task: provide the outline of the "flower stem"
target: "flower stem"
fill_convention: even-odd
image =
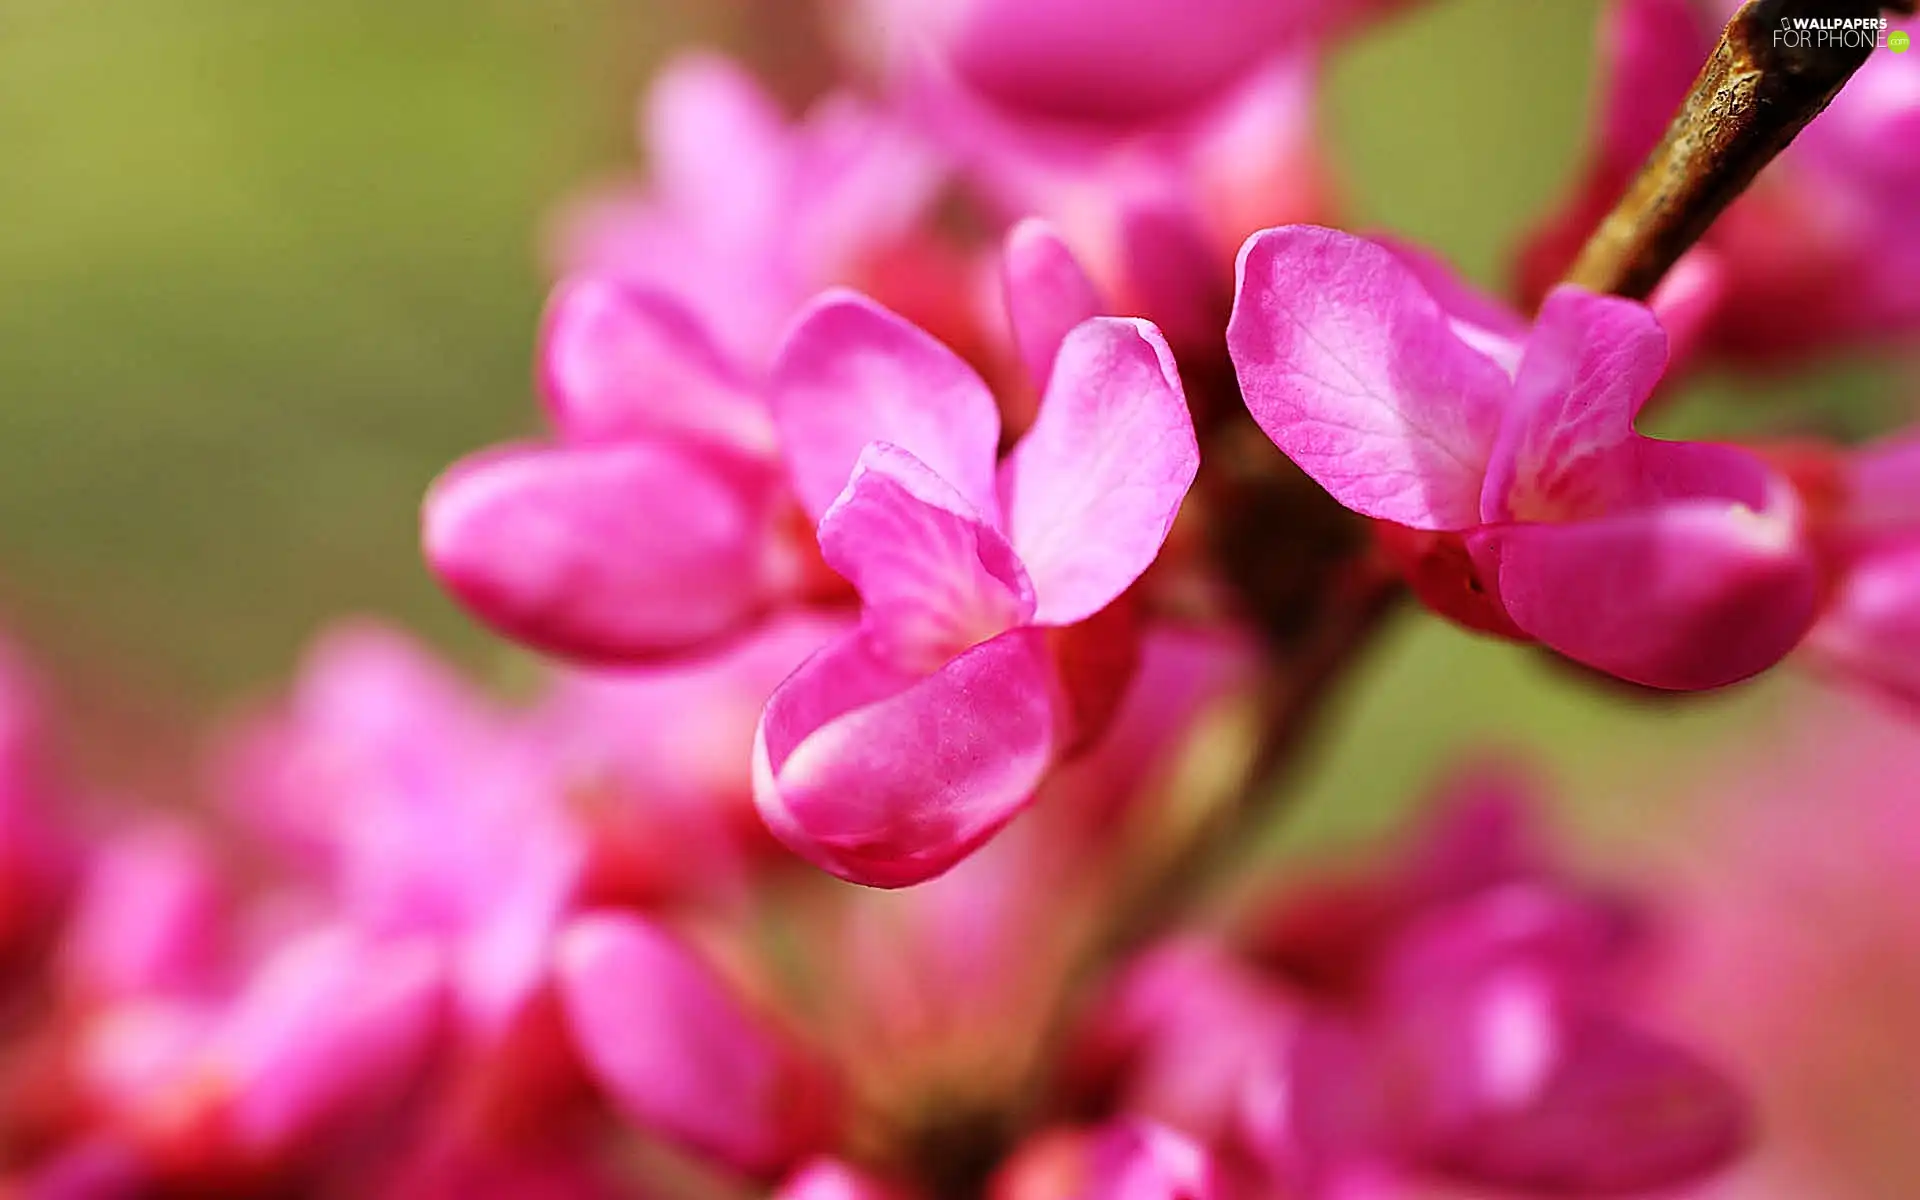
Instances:
[[[1872,52],[1871,40],[1857,46],[1791,45],[1795,39],[1775,36],[1798,18],[1876,18],[1884,8],[1912,13],[1914,0],[1884,5],[1873,0],[1752,0],[1734,15],[1665,136],[1616,205],[1590,238],[1566,280],[1592,291],[1645,300],[1676,261],[1702,236],[1715,219],[1836,95]]]

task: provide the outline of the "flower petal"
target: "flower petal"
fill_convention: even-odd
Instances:
[[[1663,445],[1634,434],[1633,419],[1662,376],[1667,360],[1667,336],[1647,306],[1615,297],[1595,295],[1570,286],[1555,289],[1541,310],[1515,380],[1514,397],[1489,465],[1481,507],[1485,520],[1572,520],[1598,516],[1645,501],[1649,465],[1641,451]]]
[[[844,488],[863,449],[874,441],[886,442],[906,450],[952,486],[990,523],[999,519],[992,481],[1000,430],[998,409],[984,382],[958,356],[923,331],[869,299],[850,292],[834,290],[820,297],[800,315],[778,354],[772,371],[771,402],[797,493],[809,514],[818,519]]]
[[[1605,1018],[1586,1018],[1566,1029],[1551,1071],[1523,1107],[1485,1113],[1469,1127],[1450,1129],[1436,1165],[1451,1174],[1482,1184],[1554,1195],[1625,1195],[1675,1187],[1707,1177],[1735,1158],[1750,1138],[1750,1116],[1740,1094],[1725,1077],[1681,1048]]]
[[[1256,233],[1241,250],[1237,298],[1227,337],[1244,396],[1255,420],[1282,451],[1338,500],[1354,511],[1422,529],[1465,529],[1478,522],[1481,484],[1511,384],[1498,363],[1460,337],[1442,307],[1393,251],[1345,234],[1309,226],[1293,226]]]
[[[874,650],[910,670],[930,671],[955,654],[1027,620],[1034,608],[1033,587],[1003,535],[985,521],[948,485],[907,452],[880,442],[864,450],[845,489],[819,522],[819,544],[825,561],[854,585],[864,601],[863,624]]]
[[[1736,502],[1703,499],[1677,502],[1618,516],[1559,525],[1530,523],[1489,527],[1469,539],[1475,558],[1494,585],[1508,614],[1521,629],[1567,657],[1638,684],[1676,690],[1701,690],[1739,681],[1771,666],[1796,646],[1812,622],[1821,588],[1820,571],[1801,534],[1796,514],[1777,507],[1761,513]]]
[[[1085,619],[1108,605],[1152,563],[1165,540],[1198,468],[1199,452],[1178,372],[1164,340],[1151,324],[1135,320],[1096,317],[1073,330],[1064,340],[1036,423],[1015,448],[1001,471],[1001,490],[1012,542],[1034,583],[1037,624],[1066,625]]]
[[[1031,378],[1039,385],[1051,377],[1056,354],[1067,333],[1081,322],[1099,314],[1105,306],[1098,291],[1057,231],[1048,222],[1030,217],[1016,225],[1007,236],[1003,257],[1003,281],[1007,308],[1014,338]]]
[[[1823,668],[1913,705],[1920,706],[1920,544],[1911,544],[1868,554],[1847,568],[1838,590],[1809,638],[1808,649]]]
[[[635,915],[608,912],[579,917],[564,934],[556,957],[561,999],[578,1048],[590,1073],[632,1121],[688,1147],[755,1174],[774,1175],[823,1146],[835,1117],[830,1086],[817,1063],[742,1002],[710,966],[666,931]]]
[[[427,560],[442,582],[476,615],[509,636],[549,651],[592,659],[634,658],[693,645],[726,632],[758,611],[766,601],[767,483],[755,469],[653,442],[554,448],[511,448],[466,459],[437,480],[424,505],[423,538]]]
[[[696,317],[664,292],[628,287],[604,277],[586,276],[563,280],[549,300],[542,338],[541,372],[548,413],[566,438],[577,440],[625,439],[652,435],[701,441],[751,455],[771,455],[774,448],[772,423],[761,401],[713,343]]]
[[[795,852],[842,878],[877,887],[903,887],[932,878],[962,860],[1025,806],[1050,764],[1054,750],[1053,682],[1039,630],[1016,629],[962,653],[929,676],[915,680],[876,656],[863,635],[855,634],[820,652],[775,692],[762,719],[755,751],[755,799],[771,830]]]

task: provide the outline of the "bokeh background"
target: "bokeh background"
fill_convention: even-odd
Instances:
[[[110,780],[184,769],[181,734],[286,674],[315,630],[338,613],[387,613],[480,670],[510,680],[526,663],[479,633],[430,584],[415,553],[417,499],[434,473],[462,451],[533,427],[530,354],[545,282],[537,250],[542,217],[571,187],[635,168],[632,113],[648,75],[673,48],[696,41],[735,46],[761,65],[804,59],[794,28],[741,35],[734,6],[683,0],[7,0],[0,4],[0,614],[58,680],[80,721],[82,750]],[[1571,179],[1586,128],[1597,3],[1586,0],[1439,0],[1339,56],[1329,82],[1326,134],[1359,224],[1389,227],[1439,248],[1485,284],[1500,283],[1510,243]],[[1724,697],[1657,703],[1574,676],[1540,658],[1409,616],[1367,670],[1315,763],[1288,838],[1349,837],[1380,828],[1413,804],[1437,760],[1477,746],[1523,747],[1562,784],[1571,820],[1628,843],[1661,831],[1675,787],[1727,734],[1763,732],[1797,684],[1786,677]],[[1811,421],[1847,431],[1871,427],[1900,394],[1890,367],[1865,362],[1801,380],[1711,381],[1675,417],[1696,431]]]

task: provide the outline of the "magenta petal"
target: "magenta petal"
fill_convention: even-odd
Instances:
[[[809,514],[818,519],[844,488],[863,449],[872,442],[886,442],[904,449],[953,486],[987,521],[998,521],[993,475],[1000,432],[999,413],[990,391],[972,368],[931,336],[867,298],[837,290],[820,297],[796,320],[772,367],[771,401],[796,490]]]
[[[900,1194],[890,1187],[841,1162],[831,1159],[819,1159],[807,1165],[787,1180],[775,1194],[773,1200],[901,1200]]]
[[[1846,478],[1846,504],[1844,518],[1849,530],[1865,534],[1903,534],[1920,527],[1920,430],[1908,429],[1859,450],[1853,457]]]
[[[1602,167],[1621,172],[1634,171],[1660,140],[1713,48],[1717,27],[1693,0],[1615,0],[1607,7],[1602,34],[1605,68],[1610,74],[1605,86],[1600,152]]]
[[[1555,1063],[1524,1104],[1503,1111],[1490,1109],[1471,1125],[1451,1129],[1435,1164],[1450,1173],[1477,1183],[1561,1196],[1628,1195],[1696,1182],[1732,1162],[1749,1140],[1749,1115],[1740,1093],[1723,1076],[1685,1051],[1612,1020],[1579,1018],[1562,1030]]]
[[[1281,450],[1340,502],[1357,512],[1421,529],[1463,530],[1479,522],[1481,484],[1511,387],[1499,363],[1461,338],[1440,305],[1394,252],[1352,236],[1316,227],[1293,226],[1256,233],[1240,251],[1238,294],[1227,337],[1245,400],[1256,421]]]
[[[1491,526],[1471,538],[1474,552],[1516,625],[1565,656],[1635,683],[1675,690],[1701,690],[1735,682],[1768,668],[1793,649],[1813,621],[1821,585],[1820,571],[1800,532],[1796,514],[1778,511],[1758,512],[1734,501],[1699,499],[1591,521]]]
[[[982,520],[952,488],[904,450],[877,443],[863,453],[846,488],[819,522],[819,544],[825,561],[853,584],[864,601],[863,626],[874,649],[891,661],[929,672],[954,654],[1026,621],[1034,608],[1033,587],[1002,533]]]
[[[663,929],[635,915],[604,913],[578,918],[565,933],[557,953],[561,999],[578,1048],[590,1073],[633,1122],[695,1150],[755,1174],[775,1174],[817,1148],[833,1119],[826,1082],[811,1059],[747,1007],[710,966]]]
[[[737,63],[714,53],[694,52],[678,55],[655,79],[643,115],[642,140],[650,152],[657,189],[666,199],[719,238],[730,238],[758,248],[766,230],[777,226],[786,196],[785,177],[789,167],[789,137],[787,119],[750,73]]]
[[[578,277],[561,282],[548,303],[542,339],[541,367],[548,412],[568,439],[595,440],[657,436],[698,439],[750,455],[770,455],[775,447],[771,421],[763,403],[711,341],[696,317],[664,293],[634,288],[600,277]]]
[[[1912,705],[1920,706],[1920,544],[1907,544],[1896,549],[1870,553],[1848,567],[1838,589],[1811,635],[1807,647],[1821,666],[1853,682],[1864,684]]]
[[[549,651],[586,658],[633,658],[689,646],[727,632],[765,604],[766,481],[754,470],[651,441],[592,446],[506,449],[468,458],[437,480],[424,505],[423,536],[427,561],[442,581],[474,614],[508,635]]]
[[[1105,608],[1151,564],[1165,540],[1198,467],[1199,452],[1177,369],[1160,332],[1144,321],[1097,317],[1073,330],[1062,345],[1036,423],[1013,450],[1001,472],[1002,495],[1012,542],[1031,578],[1039,604],[1033,620],[1046,625],[1071,625]]]
[[[772,832],[797,853],[838,876],[873,887],[901,887],[925,881],[945,871],[974,850],[1025,806],[1050,764],[1054,749],[1053,680],[1040,630],[1016,629],[963,652],[924,679],[903,674],[875,657],[864,635],[855,633],[816,655],[775,692],[762,719],[755,752],[755,796]]]
[[[1667,336],[1646,305],[1564,286],[1554,290],[1543,305],[1515,379],[1513,400],[1488,467],[1481,508],[1485,520],[1571,520],[1601,515],[1646,498],[1641,447],[1655,444],[1634,434],[1633,419],[1658,382],[1667,362]]]
[[[1183,1133],[1147,1120],[1120,1121],[1096,1134],[1090,1148],[1089,1180],[1082,1194],[1087,1200],[1212,1200],[1222,1192],[1208,1150]]]
[[[343,930],[326,929],[286,945],[268,959],[239,1000],[211,1046],[213,1072],[230,1080],[234,1091],[231,1117],[234,1133],[244,1148],[261,1155],[285,1150],[291,1141],[379,1102],[395,1100],[424,1062],[441,1014],[442,974],[436,956],[421,943],[370,944]]]
[[[1003,260],[1004,288],[1013,335],[1031,379],[1041,384],[1051,377],[1056,354],[1067,333],[1081,322],[1099,314],[1105,307],[1096,288],[1057,231],[1044,220],[1029,218],[1016,225],[1006,238]]]

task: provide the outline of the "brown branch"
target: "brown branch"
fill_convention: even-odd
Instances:
[[[1913,0],[1890,6],[1870,0],[1753,0],[1735,14],[1666,135],[1609,216],[1597,227],[1567,279],[1592,291],[1645,299],[1680,256],[1700,238],[1715,219],[1834,97],[1873,51],[1871,46],[1790,45],[1797,39],[1776,37],[1797,18],[1867,18],[1879,16],[1883,8],[1912,12]]]

